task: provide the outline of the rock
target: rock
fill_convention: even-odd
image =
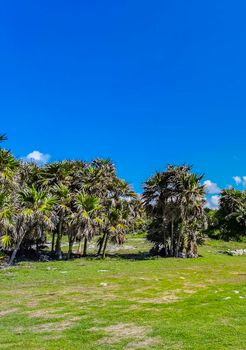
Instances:
[[[101,282],[103,283],[100,283],[100,286],[105,287],[109,284],[105,283]]]
[[[233,256],[240,256],[246,254],[246,249],[238,249],[234,250],[228,250],[223,253]]]

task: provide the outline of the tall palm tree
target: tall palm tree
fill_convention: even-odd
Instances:
[[[96,227],[100,221],[100,217],[99,216],[101,208],[102,210],[102,205],[100,204],[100,200],[97,196],[90,195],[83,193],[78,193],[75,198],[75,205],[77,210],[76,217],[77,227],[78,231],[79,247],[83,237],[84,239],[83,257],[87,255],[87,245],[89,240],[91,240],[94,235]]]
[[[221,238],[227,240],[232,239],[230,238],[236,239],[240,239],[241,236],[244,235],[244,221],[243,217],[244,209],[246,201],[246,191],[240,191],[232,188],[230,189],[226,189],[222,190],[219,203],[219,209],[217,213],[217,217],[219,222],[218,226],[221,233]]]
[[[62,259],[62,252],[61,247],[62,237],[65,232],[66,234],[67,226],[67,221],[68,217],[71,213],[71,207],[72,195],[68,187],[68,186],[65,185],[61,183],[52,187],[52,191],[53,195],[57,198],[55,209],[58,219],[55,232],[54,230],[53,232],[52,239],[52,253],[54,250],[55,234],[57,235],[55,247],[55,253],[58,259]]]
[[[12,217],[13,224],[12,237],[14,244],[14,248],[8,264],[8,266],[12,264],[23,240],[30,232],[33,232],[36,239],[40,238],[42,234],[44,229],[52,230],[54,227],[54,214],[53,209],[56,202],[56,198],[52,197],[45,191],[38,191],[34,185],[31,187],[27,187],[19,192],[16,196],[15,208],[13,208]]]
[[[200,183],[202,176],[190,173],[191,168],[185,165],[179,166],[175,166],[169,165],[166,171],[162,173],[157,173],[146,182],[144,188],[143,201],[146,209],[152,219],[150,226],[150,231],[148,237],[151,241],[156,242],[157,251],[161,248],[164,256],[177,256],[184,251],[185,242],[189,242],[186,248],[189,256],[193,254],[193,250],[196,250],[194,222],[202,220],[202,216],[204,200],[204,188]],[[197,224],[197,230],[201,229]]]
[[[240,223],[242,224],[244,231],[244,236],[246,236],[246,202],[242,202],[244,203],[240,203],[236,211],[236,220]]]

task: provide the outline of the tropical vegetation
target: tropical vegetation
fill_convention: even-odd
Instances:
[[[140,215],[142,210],[135,210],[136,207],[141,206],[138,196],[125,181],[117,176],[115,167],[110,160],[96,159],[89,163],[78,161],[66,161],[51,163],[44,166],[16,160],[10,152],[1,147],[0,152],[0,235],[2,248],[11,253],[8,264],[12,264],[18,252],[28,255],[34,252],[38,255],[42,247],[47,243],[47,239],[51,236],[51,256],[58,259],[63,259],[62,246],[63,237],[67,237],[69,248],[66,258],[72,258],[74,241],[78,243],[77,255],[87,256],[87,245],[95,235],[98,241],[98,255],[105,257],[108,242],[113,241],[119,244],[124,242],[126,233],[134,227],[141,225]],[[1,140],[6,139],[2,135]]]
[[[212,238],[222,239],[227,240],[240,240],[246,236],[246,192],[244,191],[237,190],[233,188],[222,189],[220,196],[219,207],[217,210],[206,210],[207,221],[208,225],[206,233]]]
[[[78,160],[67,160],[40,165],[16,159],[9,150],[0,147],[0,248],[7,257],[4,261],[10,266],[19,257],[41,259],[68,259],[88,256],[88,246],[93,239],[96,243],[94,255],[105,259],[109,242],[120,245],[126,241],[127,234],[137,232],[146,232],[146,238],[154,245],[149,253],[166,257],[198,257],[198,245],[203,243],[204,235],[225,239],[240,239],[246,234],[246,192],[231,189],[222,190],[218,211],[205,208],[206,187],[201,183],[203,176],[193,173],[191,167],[184,164],[180,166],[169,165],[163,172],[157,172],[144,183],[144,190],[142,196],[135,193],[127,182],[118,177],[115,166],[110,160],[96,159],[89,162]],[[5,141],[7,136],[1,134],[0,142]],[[68,249],[63,250],[65,239]]]

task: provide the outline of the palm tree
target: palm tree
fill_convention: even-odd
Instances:
[[[100,203],[100,199],[98,197],[81,192],[76,195],[75,200],[75,204],[77,211],[76,216],[76,220],[78,232],[79,246],[78,252],[80,253],[81,241],[83,237],[84,239],[83,257],[87,255],[87,248],[88,240],[91,240],[95,233],[96,226],[102,221],[98,215],[102,207]],[[70,246],[70,251],[72,248]]]
[[[0,185],[3,186],[7,187],[13,185],[13,179],[16,174],[17,168],[18,170],[19,163],[14,157],[11,153],[10,151],[0,148]]]
[[[242,223],[242,225],[244,229],[244,234],[246,237],[246,203],[244,202],[242,203],[240,203],[236,211],[236,219],[241,225]]]
[[[115,243],[119,244],[123,244],[125,240],[125,236],[126,230],[127,229],[125,216],[126,212],[121,208],[115,208],[113,207],[103,214],[103,236],[99,238],[98,243],[99,246],[98,255],[101,255],[103,259],[105,258],[106,254],[106,250],[109,240],[110,240]]]
[[[143,201],[146,209],[152,219],[149,229],[148,239],[156,243],[157,251],[161,249],[164,256],[174,256],[178,257],[183,250],[186,244],[187,256],[191,256],[196,250],[196,244],[195,240],[196,234],[194,223],[197,222],[196,230],[202,230],[198,224],[202,219],[204,199],[204,188],[200,183],[202,176],[190,173],[191,168],[185,165],[179,166],[175,166],[169,165],[166,171],[162,173],[157,173],[146,182],[144,188]]]
[[[15,205],[12,212],[12,218],[13,224],[12,235],[14,244],[14,248],[8,264],[10,266],[13,262],[24,238],[31,232],[33,233],[36,240],[40,238],[43,233],[44,229],[52,230],[54,227],[54,221],[55,221],[53,209],[56,202],[56,198],[52,197],[45,191],[38,191],[34,185],[31,187],[27,187],[23,190],[17,193]]]
[[[0,236],[1,244],[3,248],[10,248],[12,244],[12,238],[10,232],[10,231],[13,227],[13,220],[12,222],[13,216],[13,199],[9,193],[5,192],[0,192]]]
[[[219,203],[219,209],[217,214],[218,222],[218,226],[221,233],[221,238],[226,240],[233,239],[240,239],[242,235],[244,235],[245,230],[244,219],[244,210],[246,202],[246,192],[237,190],[233,189],[226,189],[222,190]]]
[[[71,206],[72,196],[70,191],[68,187],[61,183],[58,185],[56,185],[52,187],[52,191],[53,195],[57,198],[55,209],[58,220],[56,225],[56,229],[57,230],[53,231],[52,238],[52,252],[54,251],[55,235],[56,233],[57,235],[55,247],[55,253],[58,259],[62,259],[62,254],[61,247],[62,237],[63,233],[66,233],[67,223],[67,219],[68,217],[71,213]]]
[[[200,182],[204,175],[199,175],[190,173],[191,167],[184,167],[182,173],[179,174],[179,179],[178,179],[180,188],[179,201],[181,212],[182,228],[187,237],[187,256],[190,257],[196,256],[197,254],[196,231],[202,228],[201,224],[205,222],[204,217],[203,209],[205,201],[204,200],[204,193],[205,189],[204,185],[201,185]],[[177,244],[176,255],[178,257],[179,246]]]

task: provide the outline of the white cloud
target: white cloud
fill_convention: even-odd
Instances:
[[[218,195],[214,195],[209,198],[207,198],[207,200],[205,204],[205,207],[212,209],[218,209],[220,196]]]
[[[43,164],[47,163],[50,158],[50,155],[48,154],[44,154],[38,151],[34,150],[34,151],[28,154],[24,159],[27,161],[32,161],[38,164]]]
[[[237,185],[241,183],[242,181],[241,177],[239,176],[234,176],[233,179],[236,183]]]
[[[243,186],[246,186],[246,176],[243,176],[242,179]]]
[[[205,180],[207,181],[204,181],[205,188],[207,192],[207,193],[211,194],[215,194],[220,192],[220,188],[218,187],[216,183],[215,183],[210,180]]]

